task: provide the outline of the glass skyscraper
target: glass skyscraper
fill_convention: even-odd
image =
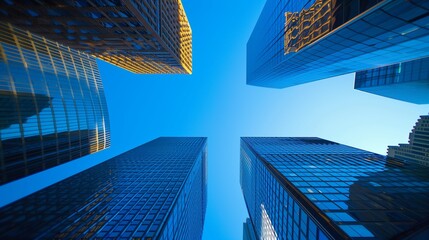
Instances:
[[[428,221],[429,207],[429,168],[412,164],[405,164],[398,160],[322,139],[309,137],[291,138],[255,138],[249,137],[241,139],[240,182],[253,229],[253,234],[259,239],[410,239],[428,239],[429,235]]]
[[[175,239],[201,239],[206,208],[207,164],[206,138],[198,137],[189,137],[175,138],[170,137],[156,139],[113,158],[6,206],[0,209],[0,239],[18,239],[22,238],[37,239],[87,239],[91,238],[100,239]]]
[[[412,60],[428,56],[429,42],[429,21],[427,17],[429,6],[428,1],[422,0],[405,1],[401,0],[267,0],[265,5],[247,44],[247,83],[251,85],[278,88],[282,88],[344,74]]]
[[[355,83],[355,89],[403,101],[419,104],[429,104],[429,58],[423,58],[407,62],[400,63],[383,67],[356,72]]]
[[[0,27],[0,172],[0,184],[3,184],[106,148],[110,146],[110,125],[104,92],[95,58],[15,27],[9,24],[1,22]]]
[[[247,218],[245,222],[243,224],[243,240],[257,240],[257,239],[255,235],[255,231],[251,222],[250,218]]]
[[[188,74],[192,73],[192,32],[184,9],[181,0],[133,0],[129,1],[109,0],[74,0],[52,1],[45,0],[39,1],[32,0],[28,1],[0,1],[0,21],[8,22],[20,28],[42,36],[77,50],[85,52],[120,67],[135,73],[183,73]]]
[[[388,157],[396,159],[404,163],[413,164],[417,164],[425,166],[429,166],[429,115],[425,115],[420,117],[409,135],[409,144],[399,144],[399,146],[388,146]]]

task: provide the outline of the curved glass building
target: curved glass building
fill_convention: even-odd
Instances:
[[[110,141],[109,119],[104,92],[95,58],[17,28],[2,22],[0,26],[0,174],[0,184],[6,183],[109,147]]]

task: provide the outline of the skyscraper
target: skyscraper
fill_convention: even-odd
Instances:
[[[399,146],[388,146],[388,157],[396,159],[404,163],[413,164],[417,164],[427,166],[429,166],[429,115],[420,116],[420,117],[409,135],[409,144],[399,144]]]
[[[154,0],[132,1],[106,0],[81,0],[51,1],[45,0],[39,1],[32,0],[28,1],[0,1],[0,20],[37,34],[77,50],[85,52],[120,67],[136,73],[192,73],[192,35],[190,26],[182,4],[180,0],[168,0],[160,1]]]
[[[185,138],[159,138],[129,151],[15,202],[0,209],[0,235],[2,239],[16,239],[24,236],[31,239],[86,239],[90,238],[105,239],[166,239],[201,239],[206,206],[207,166],[206,138]]]
[[[241,138],[240,180],[243,193],[256,238],[277,239],[409,239],[415,237],[426,240],[429,235],[428,223],[429,211],[429,168],[416,165],[406,165],[395,159],[387,159],[383,156],[322,139],[305,137],[306,138]]]
[[[254,229],[252,224],[250,218],[247,218],[245,222],[243,224],[243,240],[257,240]]]
[[[427,15],[429,11],[428,2],[424,0],[314,0],[306,1],[302,0],[288,1],[267,0],[265,5],[247,44],[247,83],[251,85],[278,88],[282,88],[296,85],[353,72],[394,64],[428,56],[429,42],[429,35]]]
[[[17,28],[2,22],[0,26],[0,177],[0,184],[3,184],[106,148],[110,146],[110,126],[104,92],[95,58]]]
[[[403,101],[419,104],[429,104],[429,58],[423,58],[407,62],[401,63],[378,68],[360,71],[356,72],[355,83],[355,89]]]

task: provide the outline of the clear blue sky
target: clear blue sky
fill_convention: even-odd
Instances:
[[[354,74],[346,75],[280,90],[254,87],[245,85],[246,43],[265,1],[261,0],[182,0],[193,30],[193,75],[136,75],[99,60],[100,70],[106,93],[110,115],[112,144],[111,148],[15,182],[0,187],[0,206],[12,200],[48,185],[160,136],[208,136],[209,168],[208,202],[204,235],[204,239],[241,239],[243,222],[247,216],[239,182],[239,136],[316,136],[378,153],[385,154],[387,146],[408,142],[408,134],[419,116],[428,113],[429,105],[414,105],[353,90]]]

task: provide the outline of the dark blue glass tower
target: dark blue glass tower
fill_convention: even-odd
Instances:
[[[429,104],[429,57],[415,60],[377,68],[356,72],[355,81],[355,89],[382,96],[417,104]]]
[[[296,85],[353,72],[394,64],[428,56],[429,40],[428,18],[429,4],[426,0],[284,0],[267,0],[265,5],[247,44],[247,83],[251,85],[278,88],[282,88]]]
[[[429,238],[429,168],[416,165],[407,165],[393,158],[388,160],[383,156],[322,139],[321,138],[241,138],[240,178],[242,190],[256,238],[279,239],[409,239],[414,237]]]
[[[0,239],[86,239],[90,238],[105,239],[115,239],[119,238],[130,239],[201,239],[206,206],[206,185],[207,181],[206,138],[159,138],[129,151],[15,202],[0,209]]]
[[[243,240],[256,240],[255,231],[251,222],[250,218],[247,218],[245,222],[243,224]]]

